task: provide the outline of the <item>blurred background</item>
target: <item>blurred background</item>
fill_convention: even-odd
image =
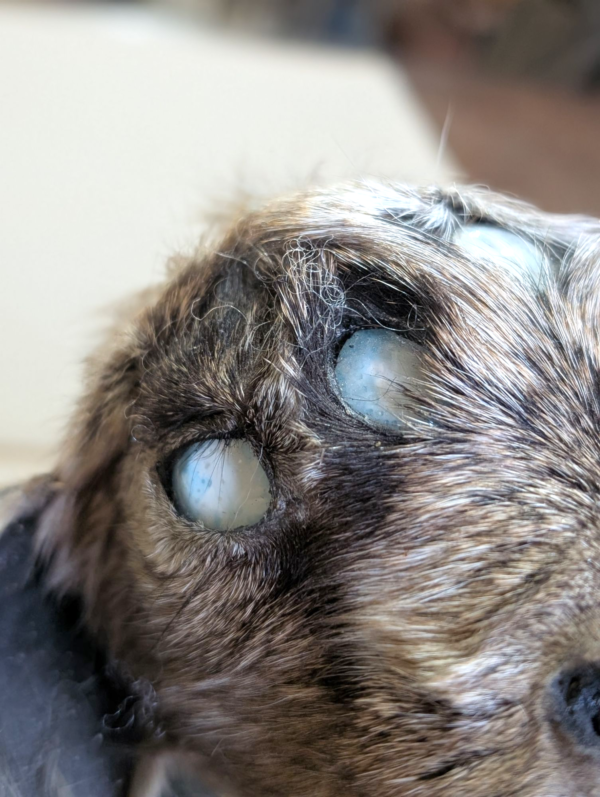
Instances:
[[[156,0],[99,4],[73,1],[68,3],[0,3],[0,331],[0,486],[51,467],[65,423],[79,393],[83,359],[102,337],[116,303],[162,277],[170,254],[191,251],[215,218],[237,203],[315,184],[368,176],[423,183],[467,180],[519,195],[550,211],[600,214],[600,2],[596,0]]]

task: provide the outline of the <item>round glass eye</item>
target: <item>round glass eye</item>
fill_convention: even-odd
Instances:
[[[522,238],[516,234],[504,229],[488,224],[481,224],[464,225],[456,233],[454,237],[454,243],[461,247],[473,258],[483,258],[498,262],[506,269],[519,278],[527,277],[535,282],[541,277],[544,259],[542,254],[531,241]]]
[[[344,403],[372,423],[382,426],[400,428],[413,415],[413,400],[402,389],[409,386],[413,392],[419,392],[422,387],[422,371],[420,359],[421,347],[390,330],[380,329],[366,329],[355,332],[344,344],[339,354],[335,368],[335,377]]]
[[[207,528],[220,531],[226,531],[254,524],[260,520],[267,511],[271,502],[270,484],[267,475],[251,445],[245,440],[222,440],[218,439],[192,444],[180,455],[173,468],[172,485],[177,508],[190,520],[198,522]]]

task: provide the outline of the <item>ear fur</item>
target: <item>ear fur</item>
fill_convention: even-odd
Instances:
[[[34,477],[28,482],[7,487],[0,490],[0,533],[11,524],[20,521],[25,521],[40,515],[53,499],[58,491],[58,484],[53,473]]]
[[[110,584],[111,563],[122,553],[114,531],[119,510],[116,498],[117,472],[130,441],[130,420],[126,410],[135,399],[143,348],[140,335],[132,325],[121,329],[111,336],[107,344],[88,364],[87,388],[71,423],[56,469],[46,480],[47,499],[40,509],[34,549],[44,567],[48,588],[57,595],[74,594],[82,598],[88,622],[95,630],[97,599],[102,592],[102,606],[109,612],[112,604],[111,593],[116,593],[117,586]],[[149,300],[147,291],[138,300],[145,306]],[[31,485],[25,491],[31,494]]]

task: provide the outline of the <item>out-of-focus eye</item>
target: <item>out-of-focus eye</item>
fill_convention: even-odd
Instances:
[[[413,400],[405,393],[404,388],[408,387],[416,394],[422,389],[421,347],[392,331],[383,329],[366,329],[357,331],[345,342],[340,351],[335,368],[335,375],[343,402],[370,422],[382,426],[399,428],[414,415]]]
[[[251,445],[247,441],[214,439],[190,445],[178,458],[172,471],[172,488],[177,507],[188,519],[200,523],[207,528],[220,531],[226,531],[254,524],[260,520],[267,511],[271,502],[270,486],[268,477]]]
[[[541,251],[536,248],[532,242],[504,229],[488,224],[481,223],[463,226],[454,234],[454,243],[466,251],[469,256],[475,259],[482,258],[498,262],[503,267],[518,277],[538,281],[542,273],[544,259]]]

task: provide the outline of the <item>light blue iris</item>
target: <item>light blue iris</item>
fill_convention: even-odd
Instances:
[[[339,354],[335,368],[335,377],[344,403],[371,423],[387,427],[401,428],[414,413],[413,402],[406,394],[404,388],[409,387],[417,394],[422,386],[422,378],[420,357],[421,347],[392,331],[383,329],[366,329],[357,331],[345,342]]]
[[[251,445],[245,440],[209,440],[189,446],[178,459],[174,466],[172,480],[174,496],[178,507],[187,518],[213,530],[226,531],[254,524],[260,520],[267,511],[271,502],[270,482],[267,475]]]
[[[542,254],[531,241],[527,240],[512,232],[489,224],[482,223],[463,226],[454,234],[454,243],[463,249],[471,258],[476,259],[480,258],[492,261],[521,279],[528,278],[537,284],[542,274],[544,258]]]

